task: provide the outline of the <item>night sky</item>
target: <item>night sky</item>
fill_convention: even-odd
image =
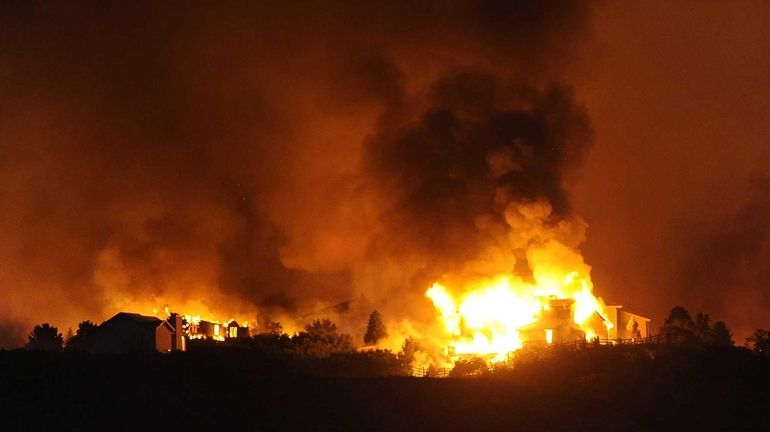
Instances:
[[[35,323],[49,321],[63,330],[86,318],[100,322],[120,309],[155,301],[181,305],[199,302],[218,313],[290,315],[363,295],[390,318],[421,320],[432,310],[423,293],[433,280],[454,269],[472,267],[480,255],[499,250],[509,202],[548,201],[553,210],[547,223],[587,226],[587,232],[570,233],[590,266],[597,296],[653,319],[655,328],[677,303],[728,322],[739,345],[752,329],[770,324],[770,2],[715,2],[395,2],[374,6],[343,2],[8,2],[0,7],[0,346],[18,346]],[[515,251],[502,261],[526,267]]]

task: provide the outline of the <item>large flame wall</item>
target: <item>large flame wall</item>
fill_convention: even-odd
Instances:
[[[547,202],[539,201],[525,204],[513,204],[506,210],[509,229],[507,237],[510,250],[524,257],[526,268],[519,267],[519,276],[514,270],[517,266],[513,262],[508,272],[485,274],[448,274],[445,281],[436,282],[426,293],[436,308],[438,319],[442,322],[446,344],[457,354],[494,355],[494,360],[502,360],[510,353],[521,348],[524,341],[520,330],[526,325],[535,323],[551,305],[553,299],[570,299],[570,315],[575,325],[581,328],[588,339],[597,336],[595,324],[597,318],[610,325],[604,318],[603,301],[594,295],[589,266],[585,264],[577,246],[584,227],[579,220],[562,220],[555,224],[549,222],[551,209]]]

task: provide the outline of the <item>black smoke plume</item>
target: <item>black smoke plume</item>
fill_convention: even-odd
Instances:
[[[570,211],[561,176],[578,161],[590,137],[586,116],[573,100],[559,73],[587,28],[590,10],[583,2],[390,2],[377,5],[341,2],[38,2],[4,2],[0,7],[0,249],[0,316],[15,329],[48,320],[60,328],[75,327],[80,319],[103,320],[119,308],[198,304],[221,316],[265,312],[299,314],[319,303],[334,303],[362,294],[376,298],[417,298],[425,288],[414,284],[466,258],[482,241],[474,233],[475,218],[488,213],[499,219],[502,199],[548,199],[557,217]],[[422,262],[404,269],[398,262],[407,255]],[[4,340],[23,333],[3,330]]]

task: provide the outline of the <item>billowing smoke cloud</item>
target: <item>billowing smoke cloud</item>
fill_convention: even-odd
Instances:
[[[147,308],[167,303],[178,309],[192,308],[218,316],[297,313],[364,294],[373,301],[403,305],[422,297],[425,280],[467,260],[490,243],[478,234],[503,222],[508,202],[547,200],[553,208],[553,223],[569,214],[569,203],[562,187],[563,173],[577,163],[591,137],[585,113],[575,104],[568,88],[556,83],[590,17],[587,5],[577,2],[459,2],[428,4],[351,5],[333,2],[285,3],[158,4],[154,2],[81,6],[43,2],[0,5],[0,259],[0,314],[12,329],[46,321],[66,327],[88,318],[99,322],[121,308]],[[25,331],[2,331],[11,340]]]
[[[368,163],[374,180],[387,202],[381,217],[386,236],[378,245],[401,257],[403,262],[418,258],[427,279],[434,279],[450,269],[458,269],[493,248],[500,254],[519,252],[519,256],[503,261],[512,265],[494,270],[511,273],[518,262],[520,273],[529,271],[524,254],[526,245],[514,245],[505,239],[508,226],[516,224],[511,213],[511,203],[548,202],[546,222],[555,223],[570,216],[568,200],[562,184],[562,174],[577,162],[590,141],[591,133],[585,113],[574,104],[568,90],[554,85],[542,90],[523,85],[505,86],[493,76],[475,73],[462,73],[444,78],[431,89],[427,109],[405,127],[386,126],[369,144]]]

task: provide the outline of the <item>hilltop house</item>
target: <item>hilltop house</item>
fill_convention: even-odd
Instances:
[[[639,315],[622,310],[622,305],[605,306],[605,312],[609,321],[612,325],[607,334],[607,339],[644,339],[651,336],[650,319]]]
[[[645,317],[622,310],[623,306],[619,305],[608,306],[604,307],[605,317],[596,312],[582,328],[574,323],[572,309],[574,300],[551,298],[548,307],[544,308],[538,320],[519,329],[520,336],[525,346],[534,346],[583,340],[587,338],[586,331],[592,332],[588,338],[598,337],[604,340],[641,340],[650,337],[650,319]]]
[[[181,317],[175,314],[171,315],[168,321],[154,317],[124,312],[120,312],[100,325],[94,337],[91,348],[94,352],[111,353],[142,352],[169,352],[173,350],[185,350],[185,343],[181,328]]]
[[[535,345],[568,342],[575,340],[583,340],[585,337],[585,333],[573,320],[572,309],[573,299],[551,299],[549,302],[549,308],[543,310],[540,318],[535,322],[519,329],[520,336],[526,345]]]

